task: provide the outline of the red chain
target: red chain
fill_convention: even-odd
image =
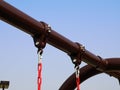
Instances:
[[[41,90],[42,79],[41,75],[42,67],[42,63],[38,64],[38,90]]]
[[[80,76],[79,66],[79,65],[75,67],[76,71],[76,84],[77,90],[80,90],[80,84],[79,86],[80,82],[80,78],[79,74]]]
[[[38,86],[38,90],[41,90],[42,78],[42,51],[41,49],[38,53],[38,82],[37,80]]]
[[[77,76],[76,78],[77,90],[80,90],[80,84],[79,86],[80,80],[79,76],[78,78]]]
[[[41,75],[42,67],[42,63],[39,63],[38,66],[38,90],[41,90],[42,79]]]

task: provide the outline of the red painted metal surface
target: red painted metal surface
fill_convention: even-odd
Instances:
[[[25,14],[19,10],[10,5],[4,1],[0,1],[0,19],[12,25],[29,34],[32,36],[37,35],[45,34],[45,29],[44,25],[36,20]],[[79,51],[79,46],[75,43],[61,35],[53,30],[51,30],[47,37],[47,43],[48,43],[57,48],[69,54],[69,55],[72,54],[79,53],[80,49]],[[85,52],[82,58],[84,62],[85,62],[95,67],[96,67],[101,70],[104,70],[105,66],[107,63],[102,60],[97,56],[87,50],[85,50]],[[115,63],[117,63],[116,61]]]
[[[120,77],[120,72],[118,72],[119,70],[116,66],[116,63],[111,63],[114,62],[119,61],[120,63],[120,58],[107,58],[109,59],[105,59],[106,62],[107,60],[109,64],[108,65],[105,71],[103,72],[100,71],[96,69],[96,68],[89,65],[87,65],[81,68],[80,71],[81,73],[80,74],[81,82],[79,83],[82,83],[88,79],[89,78],[94,76],[98,74],[105,73],[111,76],[115,76],[113,77],[118,78],[119,81]],[[76,82],[75,73],[74,73],[67,79],[66,80],[63,84],[59,89],[60,90],[74,90],[76,87]],[[115,68],[111,68],[111,66],[109,65],[115,66]],[[112,71],[113,69],[113,73]]]
[[[77,54],[82,52],[82,50],[83,49],[79,48],[83,46],[80,44],[79,45],[75,43],[63,36],[53,30],[47,31],[46,32],[46,27],[44,27],[48,24],[43,25],[43,23],[39,22],[31,17],[22,12],[9,4],[4,1],[1,0],[0,3],[0,19],[14,26],[27,33],[33,37],[37,35],[37,36],[44,35],[45,35],[47,39],[46,42],[51,45],[65,52],[69,55],[77,55]],[[97,70],[101,72],[106,72],[106,70],[108,74],[111,74],[111,73],[108,72],[112,72],[113,77],[118,77],[119,79],[120,73],[119,75],[120,67],[120,61],[119,59],[115,59],[114,61],[110,59],[103,60],[101,57],[99,57],[85,49],[83,54],[82,55],[82,61],[86,62],[88,64],[93,67]],[[47,32],[47,36],[46,34]]]

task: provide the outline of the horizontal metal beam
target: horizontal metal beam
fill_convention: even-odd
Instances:
[[[44,35],[46,34],[46,30],[44,24],[40,22],[27,15],[14,7],[2,0],[0,2],[0,19],[14,26],[27,33],[33,37],[36,35]],[[67,53],[68,55],[81,53],[81,48],[79,47],[83,45],[79,44],[79,45],[63,36],[53,30],[51,30],[47,36],[47,43]],[[107,65],[110,65],[111,61],[108,60],[108,62],[105,61],[101,58],[97,56],[85,49],[82,57],[82,60],[92,66],[96,68],[98,69],[96,70],[104,71],[106,69]],[[115,65],[108,68],[113,68],[119,70],[120,70],[120,66],[119,68],[120,62],[118,63],[119,62],[115,62],[114,61]]]
[[[43,33],[43,31],[44,27],[40,24],[42,23],[40,23],[34,19],[27,15],[22,12],[14,7],[13,7],[4,1],[2,0],[0,2],[0,19],[1,19],[10,24],[18,28],[27,33],[31,35],[33,35],[37,33]]]
[[[36,35],[36,34],[38,35],[45,34],[45,29],[43,24],[27,15],[14,7],[4,1],[0,1],[0,19],[14,26],[27,33],[31,35],[32,36]],[[51,31],[51,32],[47,38],[48,38],[48,43],[58,48],[63,50],[64,51],[68,53],[75,52],[77,51],[78,47],[78,46],[71,41],[66,38],[62,36],[56,32],[52,30]]]
[[[110,70],[110,72],[113,71],[119,71],[120,73],[120,58],[108,58],[104,60],[106,63],[106,67],[105,71],[109,72]]]

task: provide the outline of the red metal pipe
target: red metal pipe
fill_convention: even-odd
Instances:
[[[104,69],[108,72],[111,71],[109,72],[114,71],[120,72],[120,58],[107,58],[106,60],[105,58],[106,65],[106,69]]]
[[[13,7],[4,1],[0,1],[0,19],[1,19],[6,22],[20,29],[23,29],[21,30],[31,35],[33,35],[37,33],[43,33],[43,30],[44,28],[41,23],[40,23],[34,19],[23,13],[19,10],[14,7]]]
[[[81,83],[91,77],[97,74],[102,73],[100,71],[96,70],[96,68],[89,66],[91,65],[87,65],[83,67],[80,69],[80,83]],[[76,77],[74,72],[62,85],[59,89],[60,90],[74,90],[76,87]]]
[[[0,1],[0,19],[12,25],[29,34],[33,37],[36,35],[46,35],[46,31],[47,32],[43,24],[39,22],[31,17],[25,14],[19,10],[10,5],[4,1]],[[73,54],[81,53],[80,47],[81,45],[80,43],[80,46],[77,44],[66,38],[53,30],[51,30],[47,36],[47,43],[48,43],[53,46],[65,52],[70,55]],[[97,68],[98,70],[103,71],[106,69],[108,62],[109,62],[111,61],[106,62],[104,61],[99,57],[95,55],[87,50],[83,50],[85,51],[82,57],[82,60],[92,66]],[[120,69],[120,67],[117,66],[117,69]],[[114,68],[112,65],[111,68]],[[114,62],[115,64],[118,62]]]
[[[83,67],[80,69],[80,80],[81,82],[79,83],[82,83],[88,79],[89,78],[94,76],[98,74],[104,73],[104,72],[101,72],[99,71],[95,68],[89,65],[87,65]],[[67,79],[66,80],[59,89],[60,90],[74,90],[76,87],[76,82],[75,73],[74,73]],[[118,79],[120,79],[120,73],[118,72],[105,72],[105,73],[110,75],[111,76],[113,76],[117,78]]]
[[[19,10],[10,5],[4,1],[0,1],[0,19],[14,26],[27,33],[31,35],[32,36],[36,35],[36,34],[38,35],[45,34],[45,29],[43,24],[32,18]],[[51,32],[48,37],[48,43],[68,53],[75,52],[77,51],[77,48],[75,47],[79,47],[71,41],[66,38],[62,36],[56,32],[52,30],[51,31]]]
[[[37,34],[42,35],[40,34],[45,34],[45,33],[44,29],[45,30],[43,25],[39,22],[27,15],[10,5],[8,4],[4,1],[0,1],[0,18],[4,21],[12,25],[29,34],[32,36],[36,35]],[[47,38],[47,42],[57,48],[69,54],[74,53],[78,53],[79,51],[79,46],[75,43],[64,37],[56,32],[52,30],[51,31],[48,36]],[[97,65],[99,61],[101,64],[101,62],[100,58],[99,58],[90,52],[86,50],[83,58],[85,62],[86,62],[92,65],[93,66],[99,66]],[[102,63],[101,65],[103,65]]]

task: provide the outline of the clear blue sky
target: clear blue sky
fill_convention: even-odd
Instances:
[[[28,0],[30,1],[24,0],[4,0],[29,15],[39,21],[43,21],[51,25],[52,29],[58,32],[64,36],[75,42],[78,42],[85,45],[86,49],[92,52],[97,55],[99,55],[104,58],[115,57],[120,57],[120,40],[119,42],[120,36],[120,0],[64,0]],[[10,80],[10,86],[9,90],[37,90],[37,54],[36,55],[37,50],[34,46],[32,38],[27,34],[8,24],[0,20],[0,28],[1,26],[0,35],[0,80]],[[74,72],[74,67],[69,57],[63,52],[49,45],[47,45],[44,51],[43,58],[43,79],[42,90],[58,90],[58,89],[64,81],[68,77]],[[119,82],[114,78],[104,74],[100,74],[84,82],[81,86],[81,90],[120,90]],[[84,65],[82,62],[82,66]]]

